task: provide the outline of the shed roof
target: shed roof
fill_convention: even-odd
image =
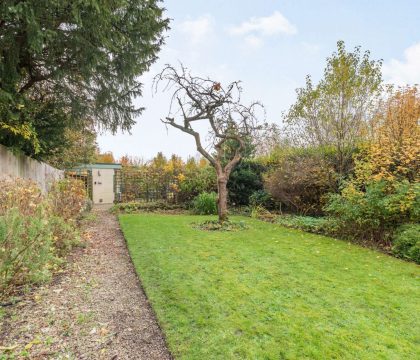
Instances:
[[[71,170],[93,169],[121,169],[122,167],[123,166],[119,163],[94,163],[90,164],[80,164],[76,166],[72,169]]]

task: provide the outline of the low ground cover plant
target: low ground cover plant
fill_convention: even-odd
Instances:
[[[121,213],[125,213],[129,214],[131,213],[154,212],[181,212],[189,207],[191,211],[195,214],[213,215],[217,214],[217,194],[213,192],[208,193],[204,192],[195,197],[190,204],[186,203],[170,203],[164,200],[152,201],[135,201],[119,203],[114,204],[110,210],[111,212],[116,214]]]
[[[253,207],[251,213],[251,217],[261,220],[278,224],[289,228],[298,229],[307,232],[326,235],[345,240],[357,242],[378,249],[402,259],[415,262],[420,264],[420,225],[416,223],[409,223],[396,227],[394,222],[389,224],[387,233],[388,245],[384,246],[373,241],[363,242],[366,237],[366,233],[372,234],[372,228],[368,226],[364,228],[352,227],[353,221],[346,223],[346,219],[339,219],[336,217],[318,217],[289,214],[278,215],[271,212],[262,207]],[[344,224],[348,224],[348,228],[343,228]],[[368,222],[369,218],[362,220]]]
[[[84,207],[85,196],[82,184],[75,180],[59,180],[52,185],[51,192],[47,195],[42,194],[38,186],[30,180],[17,179],[15,180],[0,180],[0,297],[6,297],[29,286],[46,281],[51,277],[53,272],[62,261],[72,247],[80,242],[77,220],[80,216]]]
[[[309,232],[319,234],[326,234],[333,235],[333,227],[331,223],[331,219],[323,217],[316,217],[297,215],[282,215],[276,217],[275,222],[283,226],[298,229]]]
[[[180,210],[184,209],[183,204],[172,204],[165,201],[149,201],[151,202],[143,201],[131,201],[133,202],[119,203],[115,204],[110,210],[111,212],[116,213],[129,213],[146,212],[150,212],[171,211]]]
[[[200,222],[196,223],[196,222],[192,223],[192,227],[196,229],[208,231],[232,231],[245,230],[249,228],[246,222],[242,220],[243,221],[237,221],[227,220],[223,222],[222,223],[217,220],[207,220]]]
[[[258,219],[263,221],[274,222],[277,217],[277,215],[271,212],[261,205],[256,205],[258,206],[253,206],[251,207],[250,216],[253,218]]]

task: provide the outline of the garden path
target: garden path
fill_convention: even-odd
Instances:
[[[3,308],[0,318],[0,359],[2,353],[19,357],[28,356],[32,359],[153,359],[171,359],[162,332],[138,279],[130,259],[121,230],[115,216],[104,209],[97,208],[93,212],[97,218],[85,228],[86,247],[74,251],[67,266],[54,279],[51,284],[38,288],[15,305]]]

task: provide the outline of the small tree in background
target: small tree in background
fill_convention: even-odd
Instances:
[[[49,156],[45,155],[44,161],[57,168],[62,169],[68,169],[72,168],[78,164],[87,164],[96,162],[96,158],[98,150],[98,146],[96,142],[96,133],[94,130],[87,128],[78,129],[64,128],[62,144],[54,148],[54,151],[51,150]],[[57,138],[53,138],[54,141],[57,141]]]
[[[101,163],[111,163],[111,164],[116,162],[112,152],[108,151],[109,152],[102,153],[98,153],[96,156],[96,162]]]
[[[381,90],[381,61],[371,60],[369,50],[361,55],[359,46],[352,52],[346,51],[344,42],[340,40],[337,44],[337,52],[327,59],[327,65],[324,71],[324,76],[318,84],[313,84],[311,77],[307,76],[305,87],[297,89],[297,100],[285,116],[285,120],[290,137],[297,146],[311,146],[333,148],[336,152],[335,166],[338,173],[346,176],[351,167],[353,154],[359,142],[365,133],[375,105]]]
[[[258,102],[253,102],[248,106],[241,104],[241,97],[242,89],[239,81],[232,82],[227,87],[223,87],[220,83],[210,79],[193,76],[182,65],[179,71],[168,64],[155,78],[156,89],[160,82],[166,82],[165,89],[169,88],[173,90],[173,94],[168,115],[163,122],[194,137],[196,144],[197,150],[215,169],[217,178],[218,200],[218,213],[220,223],[228,219],[227,200],[228,196],[227,185],[231,172],[241,159],[254,133],[263,128],[262,124],[258,123],[257,110],[264,112],[263,106]],[[202,134],[192,126],[205,121],[210,128],[207,144],[203,144]]]

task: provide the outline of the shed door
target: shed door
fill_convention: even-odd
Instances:
[[[112,204],[114,201],[114,169],[93,169],[92,172],[93,202],[96,204],[102,204],[100,203],[108,204]]]

